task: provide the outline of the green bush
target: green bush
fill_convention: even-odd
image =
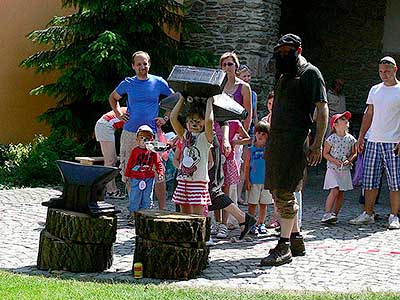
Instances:
[[[62,179],[57,167],[55,161],[59,159],[73,161],[75,156],[80,156],[84,154],[84,147],[72,139],[63,136],[56,131],[48,137],[38,136],[29,144],[3,145],[0,148],[0,188],[18,187],[52,185],[60,184]]]

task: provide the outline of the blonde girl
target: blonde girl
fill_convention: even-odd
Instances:
[[[337,217],[343,203],[344,191],[352,190],[353,188],[350,170],[353,162],[357,155],[355,146],[356,140],[352,135],[348,133],[349,124],[349,120],[351,117],[351,113],[347,111],[341,114],[336,114],[331,118],[330,123],[331,133],[326,140],[323,151],[323,155],[327,162],[327,169],[325,177],[324,186],[324,190],[330,190],[329,194],[326,200],[325,208],[325,212],[321,220],[322,223],[328,223],[333,224],[337,222]]]

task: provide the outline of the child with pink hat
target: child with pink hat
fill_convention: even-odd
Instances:
[[[325,142],[323,153],[324,158],[327,160],[327,169],[325,177],[324,186],[324,190],[330,190],[329,194],[326,200],[325,208],[325,212],[321,220],[322,223],[326,223],[333,224],[337,222],[337,217],[343,203],[344,191],[352,190],[353,188],[350,170],[353,162],[357,155],[355,145],[357,140],[352,135],[348,133],[349,121],[351,117],[351,113],[348,111],[343,112],[345,113],[333,115],[330,121],[331,134],[328,137]]]

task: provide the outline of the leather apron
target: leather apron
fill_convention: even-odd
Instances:
[[[275,91],[275,96],[272,115],[270,135],[267,144],[265,154],[266,163],[265,186],[268,190],[283,189],[292,192],[300,190],[305,169],[307,165],[306,154],[308,150],[308,136],[310,120],[309,111],[310,104],[305,100],[304,91],[301,85],[301,81],[299,76],[295,77],[282,76],[278,81]]]

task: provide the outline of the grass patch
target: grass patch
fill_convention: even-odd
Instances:
[[[151,300],[155,299],[172,300],[210,299],[271,300],[337,300],[341,299],[362,300],[396,300],[400,299],[400,294],[390,293],[362,293],[356,294],[288,292],[280,293],[265,291],[251,291],[240,289],[179,288],[169,285],[137,284],[86,282],[43,277],[14,274],[0,271],[0,300],[44,300],[48,299],[55,300],[59,299],[78,300],[85,300],[98,299],[103,300],[136,299]]]

